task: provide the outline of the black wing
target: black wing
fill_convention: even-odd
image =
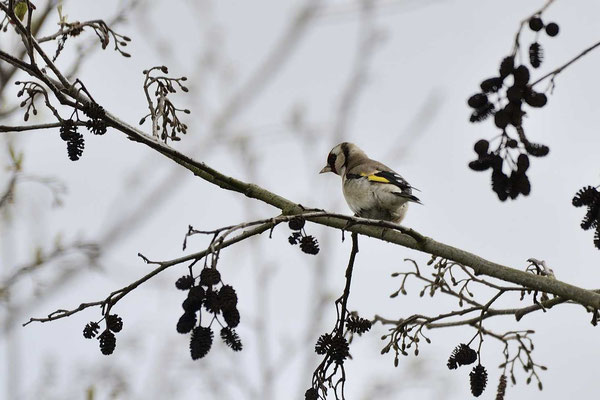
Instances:
[[[421,203],[419,199],[416,196],[412,195],[412,189],[414,189],[406,180],[396,173],[392,171],[380,171],[370,175],[376,178],[370,180],[377,182],[392,184],[396,186],[401,189],[402,193],[395,193],[399,196],[405,197],[414,202]]]

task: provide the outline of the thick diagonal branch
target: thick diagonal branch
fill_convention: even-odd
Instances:
[[[350,231],[407,247],[454,261],[472,268],[476,274],[485,275],[521,285],[539,291],[553,294],[567,300],[571,300],[588,307],[596,309],[600,308],[600,294],[547,277],[536,275],[501,265],[484,259],[476,255],[422,236],[415,232],[411,235],[386,227],[357,224],[347,229]],[[237,192],[271,205],[281,210],[283,214],[302,214],[305,209],[298,204],[255,184],[249,183],[230,177],[167,146],[109,113],[103,118],[108,125],[126,134],[130,139],[145,144],[179,164],[201,178],[224,189]],[[78,103],[86,105],[90,101],[64,77],[36,41],[32,40],[33,47],[57,77],[58,81],[47,76],[35,65],[21,65],[18,60],[2,58],[6,61],[40,79],[49,86],[61,103],[73,106]],[[347,220],[336,217],[312,217],[309,221],[339,229],[346,228]],[[17,29],[25,33],[25,28],[16,20]],[[65,96],[76,100],[75,104]],[[2,9],[7,12],[6,6]]]

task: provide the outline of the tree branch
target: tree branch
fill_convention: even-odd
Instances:
[[[3,279],[0,285],[0,299],[11,287],[18,280],[22,277],[27,275],[46,264],[55,260],[71,252],[80,252],[86,255],[91,260],[98,258],[99,250],[97,244],[89,242],[76,242],[66,246],[58,246],[50,252],[45,254],[40,250],[36,252],[35,259],[32,261],[15,269],[7,277]]]
[[[470,267],[475,273],[489,276],[528,287],[532,289],[553,294],[593,308],[600,308],[600,294],[543,276],[538,276],[501,265],[484,259],[474,254],[439,242],[415,232],[423,240],[417,240],[413,237],[390,228],[371,225],[365,225],[358,223],[347,230],[448,259]],[[289,200],[255,184],[247,183],[225,175],[210,167],[204,163],[198,162],[155,140],[111,115],[107,113],[110,125],[126,134],[132,139],[145,144],[171,159],[201,178],[222,188],[244,194],[245,196],[256,199],[280,209],[285,214],[300,214],[304,211],[301,206]],[[312,217],[310,221],[323,225],[345,230],[348,220],[337,217]]]
[[[25,326],[33,322],[48,322],[67,317],[91,307],[100,306],[108,310],[137,287],[146,282],[163,271],[175,265],[191,260],[199,260],[218,250],[213,247],[209,247],[208,249],[188,256],[165,262],[155,262],[151,261],[141,254],[137,254],[147,263],[152,264],[158,264],[159,266],[139,279],[126,286],[111,293],[103,300],[80,304],[77,308],[69,310],[59,310],[55,311],[44,318],[31,318],[22,325]],[[231,239],[223,242],[218,249],[220,250],[255,235],[260,234],[270,229],[274,226],[274,222],[268,222],[246,231]]]
[[[476,274],[481,274],[518,284],[539,291],[553,294],[595,309],[600,307],[600,294],[551,278],[532,274],[489,261],[472,253],[445,244],[424,236],[413,230],[404,230],[412,234],[403,233],[390,227],[389,223],[370,222],[366,224],[360,222],[347,228],[347,230],[451,260],[472,268]],[[223,174],[202,162],[198,162],[140,131],[107,112],[106,117],[107,124],[124,133],[131,139],[147,145],[190,171],[201,178],[224,189],[237,192],[280,209],[284,215],[301,214],[306,210],[296,203],[255,184],[245,182]],[[339,229],[346,229],[349,217],[324,216],[307,218],[312,222]],[[74,96],[82,97],[81,93]]]
[[[28,125],[10,126],[0,125],[0,132],[6,133],[27,131],[54,128],[60,128],[61,123],[58,122],[54,123],[49,123],[32,125]],[[84,125],[84,123],[80,122],[76,122],[76,125]]]
[[[572,59],[567,62],[561,66],[541,77],[531,84],[531,87],[541,82],[550,77],[551,77],[552,82],[556,76],[569,66],[577,61],[588,53],[600,46],[600,40],[584,50]]]
[[[342,295],[338,300],[341,304],[341,308],[339,321],[338,330],[343,335],[343,326],[346,320],[347,304],[350,292],[351,287],[351,283],[353,271],[356,255],[359,251],[358,246],[358,234],[353,232],[352,237],[352,247],[348,264],[345,275],[346,281],[344,291]]]
[[[472,268],[476,274],[481,274],[518,284],[539,291],[553,294],[567,300],[571,300],[594,309],[600,308],[600,294],[565,283],[548,277],[540,276],[504,266],[484,259],[474,254],[436,241],[411,230],[399,231],[386,226],[359,223],[347,228],[350,231],[448,259]],[[226,190],[234,191],[278,208],[286,215],[301,214],[306,211],[300,205],[255,184],[245,182],[223,174],[205,164],[182,154],[124,122],[107,112],[104,121],[110,126],[126,134],[130,139],[145,144],[184,167],[199,177]],[[34,39],[32,42],[35,49],[56,75],[60,82],[55,81],[39,71],[36,66],[35,76],[47,83],[62,103],[66,102],[62,95],[67,95],[84,105],[91,101],[67,81]],[[347,219],[331,216],[311,217],[309,221],[344,230],[347,226]],[[26,29],[19,21],[15,21],[17,29],[26,34]],[[24,68],[29,65],[20,65]],[[1,7],[7,12],[6,7]]]

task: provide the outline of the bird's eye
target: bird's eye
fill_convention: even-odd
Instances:
[[[331,153],[330,153],[328,157],[327,164],[331,167],[334,172],[335,170],[335,164],[337,156],[335,154]]]
[[[331,153],[332,154],[329,154],[327,162],[329,166],[333,167],[335,164],[336,158],[337,158],[335,154]]]

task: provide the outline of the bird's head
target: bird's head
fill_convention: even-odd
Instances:
[[[329,153],[326,166],[319,172],[321,173],[332,172],[338,175],[343,175],[352,161],[361,158],[366,158],[365,154],[359,147],[352,143],[344,142],[335,146]]]

